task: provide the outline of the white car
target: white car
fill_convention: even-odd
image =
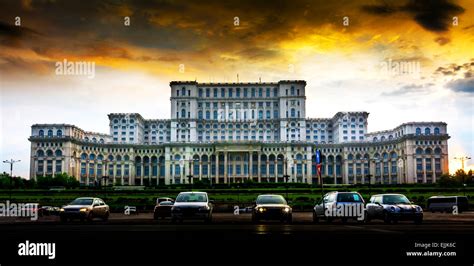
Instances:
[[[181,221],[185,219],[194,220],[203,220],[209,223],[212,221],[213,202],[209,200],[208,196],[206,192],[181,192],[177,197],[171,210],[172,222]]]

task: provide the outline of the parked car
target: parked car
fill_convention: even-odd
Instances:
[[[255,206],[252,213],[252,221],[257,222],[261,220],[279,220],[283,222],[292,223],[292,209],[287,203],[284,197],[280,195],[266,194],[268,195],[259,195],[256,200]]]
[[[75,219],[79,219],[82,221],[86,220],[91,221],[95,218],[101,218],[105,221],[108,219],[110,212],[109,206],[105,204],[103,200],[99,198],[86,197],[82,197],[76,199],[60,209],[60,221],[64,222]]]
[[[467,197],[463,196],[431,196],[427,201],[427,207],[429,211],[434,212],[438,211],[443,212],[443,211],[447,212],[451,212],[454,210],[454,206],[457,206],[457,211],[460,213],[464,211],[467,211],[469,206]]]
[[[154,209],[154,220],[162,219],[171,217],[171,208],[173,207],[174,203],[174,201],[162,201],[156,205]]]
[[[251,206],[247,206],[249,207],[239,208],[239,213],[251,213],[254,208]]]
[[[321,200],[314,206],[313,211],[313,222],[319,222],[320,219],[324,219],[328,222],[331,222],[335,219],[341,219],[341,221],[345,223],[349,219],[355,219],[362,222],[364,221],[364,205],[365,203],[363,197],[357,192],[341,192],[333,191],[325,194]]]
[[[372,196],[369,202],[366,206],[366,221],[369,221],[373,219],[382,219],[386,223],[397,222],[400,220],[411,220],[418,224],[422,223],[423,217],[423,211],[421,207],[410,202],[406,196],[402,194],[380,194]]]
[[[42,215],[48,216],[51,215],[59,215],[60,209],[59,207],[47,206],[42,206],[40,209],[41,216]]]
[[[157,205],[162,202],[165,201],[169,201],[173,202],[176,201],[172,198],[166,197],[160,197],[156,199],[156,205]]]
[[[177,197],[171,209],[172,222],[181,221],[181,222],[186,219],[194,219],[203,220],[208,223],[212,222],[212,216],[213,206],[212,201],[210,201],[206,192],[181,192]]]

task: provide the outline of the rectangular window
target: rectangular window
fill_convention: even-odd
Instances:
[[[56,160],[55,173],[61,173],[62,171],[62,161],[60,160]]]

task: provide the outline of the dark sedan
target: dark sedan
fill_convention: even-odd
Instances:
[[[171,208],[173,207],[174,201],[161,201],[155,206],[154,211],[154,220],[162,219],[171,217]]]
[[[366,220],[368,221],[372,219],[382,219],[386,223],[397,222],[400,220],[411,220],[418,224],[422,223],[423,217],[423,211],[421,207],[410,202],[404,195],[400,194],[381,194],[379,195],[375,195],[371,197],[370,202],[366,206]]]
[[[292,222],[292,209],[287,203],[284,197],[280,195],[258,195],[255,206],[252,213],[252,221],[257,222],[261,220],[277,220],[290,223]]]

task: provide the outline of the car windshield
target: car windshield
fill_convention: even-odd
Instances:
[[[267,195],[265,196],[259,196],[257,199],[256,203],[259,204],[287,204],[285,199],[282,196],[278,195]]]
[[[408,203],[409,205],[410,201],[405,197],[407,196],[401,195],[386,195],[384,196],[383,197],[383,203],[386,204],[399,204]]]
[[[161,205],[173,205],[173,202],[169,201],[164,201],[159,204]]]
[[[176,197],[176,202],[207,202],[207,195],[204,193],[183,193],[179,194],[177,198]]]
[[[356,193],[339,193],[337,196],[337,202],[362,202],[362,198]]]
[[[70,205],[92,205],[93,199],[89,199],[79,198],[77,199],[76,199],[69,204]]]

